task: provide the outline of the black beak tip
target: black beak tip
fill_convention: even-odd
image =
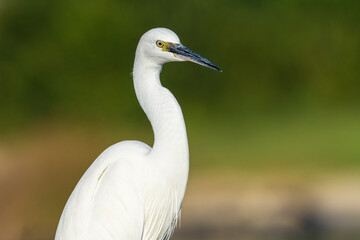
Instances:
[[[212,68],[217,71],[222,72],[222,69],[221,69],[215,65],[213,65]]]
[[[206,59],[205,58],[205,62],[206,64],[204,65],[212,69],[217,71],[222,72],[222,68],[221,70],[218,66]]]

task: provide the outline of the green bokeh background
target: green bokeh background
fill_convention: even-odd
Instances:
[[[306,148],[309,156],[313,151],[340,163],[359,166],[360,152],[359,110],[360,100],[360,56],[359,3],[352,1],[234,1],[141,1],[127,2],[111,0],[99,1],[47,1],[43,0],[27,1],[2,1],[0,20],[0,129],[5,134],[23,131],[22,127],[30,127],[34,123],[51,119],[75,119],[89,123],[102,123],[116,127],[132,124],[138,127],[148,126],[134,95],[131,76],[134,53],[139,38],[148,29],[160,26],[167,27],[175,31],[186,45],[219,65],[224,71],[220,74],[192,64],[167,64],[161,76],[163,84],[173,91],[181,104],[189,127],[189,136],[200,131],[198,136],[210,140],[203,146],[214,145],[219,152],[235,152],[244,144],[256,144],[255,148],[274,149],[289,152]],[[331,149],[334,153],[323,153]],[[312,144],[320,147],[307,146]]]
[[[188,131],[192,174],[220,169],[226,172],[261,174],[268,172],[297,174],[302,177],[315,176],[324,173],[358,173],[360,166],[360,2],[347,0],[290,1],[236,0],[217,1],[211,0],[177,1],[61,0],[1,0],[0,5],[0,143],[18,146],[24,138],[31,142],[32,136],[47,129],[78,129],[85,137],[80,139],[89,143],[79,143],[76,137],[72,138],[70,131],[67,142],[73,140],[72,145],[93,146],[87,154],[73,154],[79,159],[70,159],[65,163],[74,164],[74,173],[60,191],[52,190],[54,204],[46,207],[53,210],[49,224],[54,227],[59,215],[58,208],[63,204],[78,178],[101,151],[111,144],[126,139],[138,139],[151,145],[153,136],[150,126],[136,99],[131,74],[135,50],[139,39],[144,32],[155,27],[166,27],[176,32],[183,44],[207,58],[224,70],[220,73],[191,63],[171,63],[164,66],[161,76],[162,84],[172,91],[182,107]],[[86,151],[86,147],[79,147],[80,151]]]
[[[159,26],[168,27],[176,32],[187,46],[213,61],[223,69],[222,74],[191,64],[166,64],[161,77],[163,84],[173,91],[181,104],[189,129],[189,136],[195,135],[207,142],[199,146],[219,154],[209,154],[214,162],[222,156],[227,159],[220,164],[237,164],[243,149],[249,155],[263,151],[274,151],[295,159],[297,154],[300,161],[315,163],[322,160],[350,167],[359,167],[360,147],[359,107],[360,103],[360,29],[360,4],[355,1],[240,1],[140,1],[128,2],[111,0],[99,1],[47,1],[43,0],[27,1],[2,1],[0,11],[0,129],[5,135],[23,131],[24,127],[31,128],[32,124],[50,120],[73,119],[91,124],[100,122],[105,125],[122,128],[130,124],[144,129],[148,142],[152,142],[148,124],[135,98],[131,76],[134,53],[139,38],[148,29]],[[196,146],[196,141],[190,138],[190,142]],[[268,161],[260,156],[261,161]]]

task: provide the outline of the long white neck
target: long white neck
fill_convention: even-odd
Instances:
[[[154,144],[152,154],[159,154],[163,156],[166,162],[177,161],[181,159],[188,161],[188,142],[184,120],[180,106],[172,93],[161,85],[160,76],[162,65],[150,61],[145,57],[136,55],[133,72],[134,84],[137,97],[140,104],[151,123],[154,133]]]

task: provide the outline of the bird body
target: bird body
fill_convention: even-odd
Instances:
[[[136,52],[133,73],[135,91],[140,104],[150,121],[154,132],[154,143],[153,148],[139,141],[125,141],[112,145],[97,158],[81,178],[71,195],[63,211],[54,240],[113,240],[117,239],[138,240],[161,240],[170,238],[179,216],[188,178],[189,168],[189,156],[187,135],[184,120],[180,106],[172,93],[161,85],[160,74],[163,64],[172,61],[192,60],[190,55],[194,52],[181,54],[174,51],[184,51],[177,35],[168,29],[156,28],[145,33],[140,40]],[[209,61],[197,55],[202,61]],[[205,65],[210,63],[199,62],[199,64]],[[213,68],[218,67],[209,65]]]

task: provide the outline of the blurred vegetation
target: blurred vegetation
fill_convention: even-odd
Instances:
[[[120,131],[128,126],[146,131],[143,137],[151,144],[151,128],[137,102],[133,89],[131,74],[136,46],[141,35],[150,28],[161,26],[174,30],[182,39],[182,43],[220,66],[224,72],[219,73],[191,64],[167,64],[162,74],[162,81],[177,97],[183,109],[189,130],[190,146],[200,167],[209,162],[223,163],[224,158],[229,164],[242,165],[276,161],[280,164],[289,161],[324,164],[354,166],[360,167],[360,110],[360,27],[360,1],[316,1],[300,0],[294,1],[236,0],[218,1],[172,1],[60,0],[55,1],[41,0],[1,0],[0,5],[0,129],[2,137],[23,131],[39,123],[68,120],[86,124],[101,124]],[[141,135],[128,137],[142,139]]]
[[[173,92],[182,107],[187,125],[190,147],[191,171],[188,191],[193,198],[185,198],[184,213],[197,214],[196,210],[212,213],[199,220],[202,224],[191,226],[201,230],[211,218],[221,223],[219,212],[225,213],[225,223],[239,224],[234,227],[246,233],[246,221],[233,221],[226,214],[257,218],[252,223],[259,227],[264,220],[276,224],[276,217],[271,210],[278,209],[283,223],[283,214],[292,214],[288,207],[300,213],[324,210],[324,220],[332,220],[330,213],[337,209],[339,214],[358,213],[357,180],[342,181],[350,176],[360,176],[360,2],[347,0],[292,0],[222,0],[149,1],[91,0],[0,0],[0,215],[0,239],[52,239],[65,202],[80,177],[100,152],[113,143],[127,139],[137,139],[152,144],[152,133],[150,125],[136,100],[131,74],[135,50],[139,39],[144,32],[155,27],[167,27],[176,32],[184,44],[221,67],[224,71],[220,73],[189,63],[166,64],[162,73],[162,83]],[[276,235],[266,234],[263,238],[282,239]],[[334,223],[341,223],[341,217],[333,214]],[[259,195],[254,196],[253,188],[260,185]],[[351,239],[344,237],[338,238],[330,231],[331,239]],[[199,239],[215,232],[206,230],[208,235],[195,236]],[[307,237],[294,238],[288,236],[284,239],[311,239]],[[221,206],[205,205],[217,201]],[[349,223],[356,224],[360,221],[350,219]],[[303,208],[297,203],[306,202]],[[335,175],[340,176],[338,185]],[[316,191],[310,188],[317,184]],[[223,192],[228,187],[229,195]],[[259,216],[252,209],[258,209]],[[200,195],[208,190],[208,195]]]

